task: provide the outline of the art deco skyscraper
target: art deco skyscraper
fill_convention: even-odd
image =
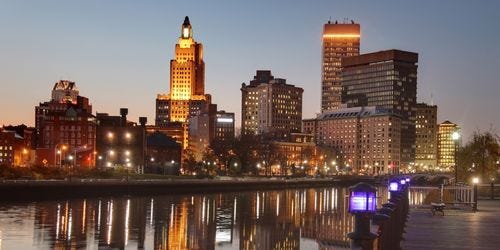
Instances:
[[[203,48],[202,44],[195,42],[191,25],[187,15],[181,27],[181,34],[175,48],[175,59],[171,60],[170,65],[170,94],[158,94],[156,101],[156,114],[155,125],[159,127],[167,127],[176,122],[182,123],[185,130],[183,142],[184,148],[186,148],[188,139],[187,132],[187,122],[189,117],[198,114],[205,109],[207,109],[211,101],[210,95],[206,95],[204,89],[204,81],[205,65],[203,59]]]
[[[321,111],[323,112],[338,109],[341,104],[341,93],[342,89],[341,82],[341,58],[359,55],[360,47],[360,25],[353,22],[347,23],[338,23],[336,20],[334,24],[329,21],[324,27],[322,41],[322,79],[321,102]]]

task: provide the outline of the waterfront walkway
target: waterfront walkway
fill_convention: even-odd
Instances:
[[[500,226],[500,200],[480,200],[478,203],[478,212],[475,213],[470,210],[457,210],[445,209],[445,216],[437,215],[432,215],[430,209],[411,209],[409,219],[407,223],[405,238],[401,243],[403,249],[484,249],[500,249],[500,238],[499,234]]]

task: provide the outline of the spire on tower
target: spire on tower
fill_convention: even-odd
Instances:
[[[182,25],[181,32],[181,38],[187,39],[192,37],[192,28],[190,23],[189,18],[190,17],[186,16]]]

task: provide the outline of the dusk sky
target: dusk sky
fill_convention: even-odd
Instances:
[[[303,118],[313,118],[320,108],[321,62],[321,36],[323,24],[330,20],[351,19],[361,24],[361,53],[392,49],[408,50],[419,53],[418,86],[418,101],[438,104],[438,122],[449,120],[463,127],[464,141],[476,130],[500,129],[500,83],[498,79],[500,68],[500,1],[265,1],[101,1],[50,1],[0,0],[0,124],[26,124],[34,126],[34,107],[40,103],[50,100],[50,92],[55,82],[62,78],[75,81],[82,95],[89,98],[95,111],[117,115],[121,107],[129,108],[130,120],[137,121],[138,116],[148,116],[148,124],[154,124],[156,94],[169,92],[169,63],[172,58],[184,16],[190,16],[195,40],[204,44],[204,59],[206,66],[206,93],[210,94],[218,109],[236,113],[238,128],[240,124],[241,96],[241,82],[248,82],[259,68],[272,70],[274,76],[287,79],[288,83],[304,88]]]

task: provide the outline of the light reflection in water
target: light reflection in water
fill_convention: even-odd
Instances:
[[[348,246],[346,234],[352,231],[353,217],[347,213],[346,200],[347,188],[316,188],[312,189],[296,189],[273,191],[261,191],[234,193],[220,193],[197,195],[176,195],[87,199],[75,199],[59,202],[42,202],[19,204],[0,204],[0,243],[13,249],[46,248],[114,248],[135,249],[139,248],[152,249],[335,249]],[[13,217],[11,210],[31,212],[15,214],[17,220],[33,220],[32,228],[20,227],[11,219],[3,219]],[[423,193],[410,194],[411,203],[423,201]],[[387,189],[380,189],[379,206],[387,200]]]

